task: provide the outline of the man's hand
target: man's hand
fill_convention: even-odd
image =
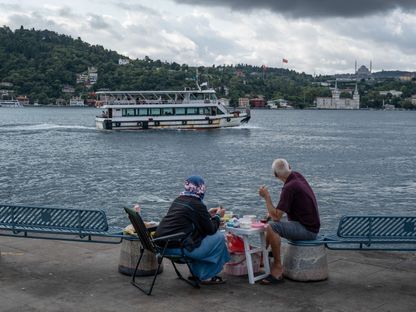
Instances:
[[[270,198],[270,195],[268,190],[266,186],[265,185],[261,185],[263,186],[260,186],[259,191],[259,195],[263,198],[265,199]]]

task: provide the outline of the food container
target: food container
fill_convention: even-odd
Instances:
[[[252,222],[255,222],[256,218],[256,215],[245,215],[244,214],[243,219],[248,219]]]
[[[249,229],[251,228],[252,220],[250,219],[243,218],[239,220],[239,222],[240,228],[245,229]]]

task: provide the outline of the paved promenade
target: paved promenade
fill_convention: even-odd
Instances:
[[[328,252],[330,277],[326,282],[302,283],[286,280],[284,284],[271,286],[249,285],[246,277],[227,277],[226,285],[203,286],[199,291],[177,279],[172,267],[166,262],[164,271],[158,278],[153,295],[148,297],[129,284],[130,277],[119,274],[117,269],[120,245],[94,244],[0,237],[0,311],[97,311],[101,312],[114,311],[120,312],[139,311],[180,311],[211,312],[230,311],[282,311],[286,312],[295,311],[315,312],[322,311],[378,311],[410,312],[416,310],[416,253],[355,252]]]

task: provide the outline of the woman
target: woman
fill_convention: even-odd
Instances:
[[[201,282],[201,284],[221,284],[225,282],[222,278],[216,275],[222,270],[224,264],[229,261],[229,255],[226,244],[224,235],[218,231],[220,223],[220,219],[224,214],[224,209],[220,208],[213,208],[208,211],[203,201],[206,188],[204,181],[201,176],[191,176],[186,179],[184,187],[185,189],[173,202],[167,214],[162,220],[159,225],[156,232],[156,237],[159,237],[183,232],[187,234],[183,243],[185,255],[193,260],[190,266],[193,273]],[[180,244],[176,242],[171,242],[168,246],[168,254],[181,254]]]

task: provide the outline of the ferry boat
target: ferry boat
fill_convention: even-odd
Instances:
[[[0,107],[17,108],[22,108],[23,106],[18,100],[14,99],[10,100],[6,100],[0,99]]]
[[[155,129],[206,129],[238,126],[249,121],[250,117],[250,109],[243,110],[227,108],[219,102],[213,89],[203,90],[197,90],[171,91],[98,91],[96,94],[98,99],[96,105],[104,110],[101,115],[96,117],[96,128],[102,130],[132,130]]]

